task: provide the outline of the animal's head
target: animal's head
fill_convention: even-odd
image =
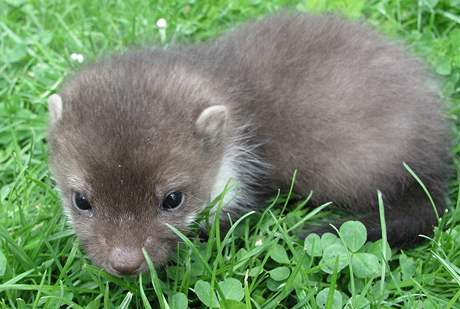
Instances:
[[[182,67],[153,60],[155,55],[140,54],[119,57],[87,68],[68,81],[60,94],[50,95],[49,102],[50,121],[49,125],[50,165],[62,197],[65,210],[78,236],[92,261],[113,274],[133,274],[146,270],[142,248],[146,249],[156,265],[164,263],[178,242],[178,237],[168,228],[167,223],[185,233],[210,199],[225,149],[228,110],[224,101],[206,81],[194,74],[190,74]]]

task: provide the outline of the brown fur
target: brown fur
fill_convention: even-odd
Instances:
[[[449,135],[438,96],[428,85],[430,81],[420,63],[395,44],[363,25],[344,21],[336,17],[286,13],[245,25],[214,41],[191,47],[173,47],[167,50],[136,50],[89,65],[66,83],[61,94],[63,105],[62,117],[50,127],[51,164],[66,207],[70,209],[76,231],[94,262],[115,273],[108,260],[113,248],[130,252],[145,246],[156,264],[164,263],[178,239],[163,223],[168,223],[187,232],[186,216],[200,210],[209,198],[210,192],[227,146],[236,142],[242,148],[260,145],[251,149],[258,162],[248,163],[243,155],[239,163],[254,174],[238,178],[246,188],[247,204],[256,204],[254,197],[266,197],[277,189],[287,190],[294,170],[299,170],[295,190],[299,193],[314,191],[314,202],[332,201],[366,223],[371,240],[380,236],[376,191],[381,190],[384,195],[389,240],[395,246],[414,244],[419,233],[429,234],[436,220],[428,199],[402,165],[405,161],[418,175],[429,189],[440,211],[444,210],[443,189],[448,166]],[[195,122],[202,111],[210,105],[225,105],[229,111],[225,130],[218,141],[209,142],[197,133]],[[163,195],[173,189],[179,189],[186,193],[186,204],[174,211],[162,211],[158,206]],[[71,204],[71,190],[81,190],[87,194],[94,208],[92,217],[81,215]],[[247,209],[240,198],[240,208]]]

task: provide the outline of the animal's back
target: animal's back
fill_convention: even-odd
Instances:
[[[302,14],[284,14],[269,18],[257,23],[249,24],[214,42],[207,52],[217,75],[227,77],[228,84],[233,85],[236,93],[244,89],[241,110],[252,117],[258,129],[258,138],[268,141],[263,152],[277,171],[272,175],[275,183],[284,187],[288,184],[294,168],[300,172],[297,187],[301,192],[312,189],[325,198],[347,202],[367,202],[374,198],[377,189],[394,193],[410,180],[401,162],[407,162],[420,176],[444,174],[448,148],[448,135],[439,100],[430,85],[426,73],[418,61],[407,54],[405,50],[364,25],[347,22],[334,16],[313,16]]]
[[[404,161],[413,169],[429,188],[440,210],[444,209],[443,190],[448,167],[449,132],[443,115],[441,103],[429,75],[419,61],[410,55],[397,43],[393,43],[365,25],[349,22],[333,16],[315,16],[288,13],[275,16],[247,25],[203,47],[204,60],[218,78],[226,80],[230,92],[239,93],[240,100],[235,100],[239,117],[253,123],[256,128],[255,139],[265,143],[261,153],[273,167],[269,181],[273,186],[285,189],[289,186],[293,171],[298,170],[296,192],[306,193],[313,189],[316,201],[334,201],[340,206],[350,209],[378,228],[378,219],[374,216],[365,219],[365,212],[376,212],[376,191],[381,190],[389,207],[399,209],[392,214],[403,219],[409,213],[417,213],[417,233],[425,231],[433,223],[434,214],[426,196],[402,165]],[[408,237],[403,231],[400,237]]]

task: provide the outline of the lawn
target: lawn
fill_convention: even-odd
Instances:
[[[189,307],[262,308],[460,308],[460,196],[458,174],[460,111],[460,0],[330,0],[290,1],[286,0],[172,1],[3,0],[0,7],[0,308],[185,308]],[[365,231],[358,222],[349,222],[340,228],[340,238],[331,234],[321,237],[312,234],[305,241],[296,236],[297,229],[330,213],[330,205],[323,205],[318,213],[307,200],[290,202],[291,192],[281,192],[267,203],[267,210],[261,214],[251,213],[235,223],[230,233],[221,235],[216,224],[210,227],[210,240],[204,243],[192,236],[184,240],[168,265],[134,278],[117,278],[92,265],[85,255],[62,214],[59,198],[48,169],[46,136],[48,96],[58,90],[64,77],[84,63],[104,54],[122,51],[132,46],[155,45],[165,47],[173,42],[194,42],[209,39],[245,20],[256,18],[285,7],[314,12],[334,11],[353,19],[364,19],[388,36],[406,43],[410,51],[425,60],[441,82],[442,94],[454,133],[453,153],[456,172],[449,185],[450,211],[444,215],[434,235],[418,247],[402,251],[390,250],[382,241],[364,244]],[[159,30],[156,22],[164,18],[168,27]]]

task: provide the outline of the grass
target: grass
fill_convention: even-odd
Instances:
[[[210,240],[206,243],[181,235],[184,241],[168,266],[135,278],[116,278],[90,264],[62,215],[59,200],[47,167],[46,122],[47,116],[46,97],[56,89],[64,76],[80,66],[73,53],[84,55],[85,61],[107,53],[124,50],[129,46],[153,43],[165,45],[174,41],[201,41],[215,36],[239,22],[286,7],[312,11],[338,11],[352,18],[363,17],[389,36],[406,42],[412,52],[424,58],[441,80],[442,92],[454,130],[454,144],[452,149],[458,174],[460,95],[460,0],[432,0],[410,1],[395,0],[371,1],[357,0],[263,1],[259,0],[213,1],[59,1],[5,0],[0,3],[0,293],[0,308],[136,308],[176,308],[216,306],[227,308],[386,308],[460,308],[460,196],[458,176],[451,180],[449,190],[451,210],[448,214],[440,214],[442,220],[432,240],[414,249],[402,251],[391,251],[381,242],[363,245],[364,230],[358,222],[350,222],[340,228],[340,238],[329,235],[322,238],[311,234],[303,243],[294,236],[301,220],[310,221],[316,218],[307,205],[309,200],[287,203],[287,196],[282,194],[267,203],[267,210],[259,215],[251,214],[236,223],[232,233],[221,236],[216,226],[212,227]],[[169,25],[163,34],[154,25],[159,18],[165,18]]]

